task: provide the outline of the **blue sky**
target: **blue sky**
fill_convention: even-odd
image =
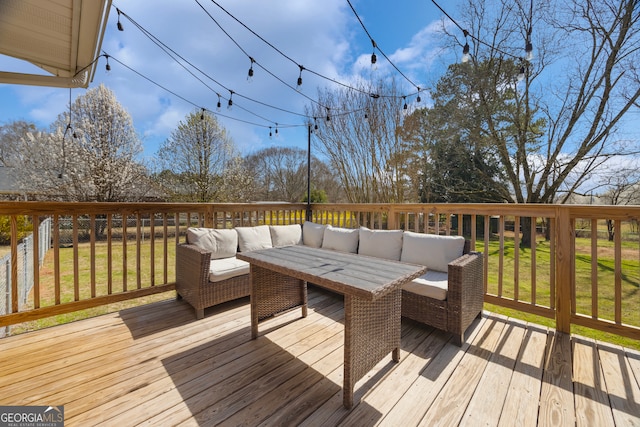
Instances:
[[[128,20],[121,16],[124,32],[117,31],[116,6],[154,36],[225,87],[235,92],[233,109],[227,110],[225,98],[220,113],[239,119],[269,126],[269,122],[287,125],[304,125],[306,119],[245,100],[243,96],[290,111],[302,113],[309,101],[254,65],[254,80],[246,81],[250,60],[202,9],[207,10],[245,51],[271,72],[295,87],[300,69],[250,33],[209,0],[188,1],[162,0],[155,1],[129,0],[125,2],[114,2],[102,47],[110,57],[111,72],[105,70],[106,61],[101,57],[91,88],[103,83],[114,92],[118,100],[130,114],[143,143],[145,158],[151,158],[179,121],[195,109],[193,105],[156,86],[121,65],[119,61],[198,106],[216,111],[217,93],[228,99],[230,92],[205,77],[206,87],[180,67]],[[324,0],[320,2],[302,2],[298,0],[273,0],[266,2],[247,0],[215,0],[227,11],[285,54],[306,68],[346,83],[352,83],[360,75],[386,76],[392,70],[379,53],[377,69],[371,70],[370,59],[372,45],[346,0]],[[460,52],[442,49],[437,31],[443,15],[431,1],[416,1],[352,0],[352,4],[377,44],[412,81],[423,88],[434,82],[449,62],[459,60]],[[16,120],[27,120],[47,129],[61,112],[68,110],[69,89],[0,85],[0,124]],[[230,133],[238,148],[245,154],[270,146],[292,146],[306,148],[306,131],[305,127],[279,128],[278,138],[269,138],[269,129],[221,117],[219,121]],[[304,71],[301,93],[315,99],[319,87],[337,87]],[[0,70],[41,72],[34,67],[16,60],[0,56]],[[442,2],[448,13],[456,17],[455,2]],[[84,93],[85,89],[73,89],[70,94],[74,99]]]

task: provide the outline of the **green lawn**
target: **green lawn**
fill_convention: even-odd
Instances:
[[[114,303],[94,308],[51,317],[12,326],[11,333],[13,334],[83,319],[157,301],[175,298],[175,292],[166,292],[132,300]],[[74,300],[74,248],[60,248],[60,266],[61,302],[69,302]],[[47,254],[40,272],[41,307],[54,305],[55,297],[55,278],[53,269],[54,251],[50,250]],[[90,244],[78,245],[78,270],[80,299],[91,298]],[[95,249],[96,267],[96,296],[108,295],[108,247],[106,243],[96,243]],[[112,245],[112,293],[123,292],[123,253],[122,243],[114,241]],[[151,280],[151,243],[147,241],[141,244],[140,276],[142,288],[149,287]],[[127,245],[127,288],[131,290],[137,288],[136,243],[130,241]],[[156,241],[154,251],[154,267],[155,285],[164,284],[164,247],[162,241]],[[175,244],[171,241],[167,246],[168,257],[167,270],[168,282],[175,281]],[[33,291],[29,296],[28,307],[33,307]]]
[[[622,264],[622,297],[621,314],[623,323],[634,326],[640,326],[640,267],[638,242],[622,242],[623,259]],[[518,282],[518,300],[530,303],[532,296],[531,263],[531,248],[519,248],[519,267],[516,275],[515,268],[514,238],[505,238],[502,281],[502,295],[508,298],[514,298],[516,277]],[[598,306],[598,318],[614,320],[615,287],[613,242],[598,240],[597,276],[598,280],[597,302]],[[591,316],[591,241],[587,238],[576,238],[576,313]],[[549,307],[551,295],[549,283],[550,271],[550,255],[549,242],[538,238],[535,252],[536,262],[536,303]],[[499,259],[500,245],[498,240],[490,240],[489,248],[488,293],[499,294]],[[640,349],[640,342],[622,337],[578,326],[572,326],[573,333],[630,347]],[[484,309],[502,314],[551,327],[555,327],[555,320],[497,306],[486,304]],[[484,250],[479,245],[477,250]]]

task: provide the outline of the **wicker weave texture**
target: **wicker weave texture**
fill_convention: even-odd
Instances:
[[[249,274],[247,274],[216,282],[209,282],[209,277],[210,254],[194,245],[186,244],[179,244],[176,249],[176,291],[182,298],[194,307],[198,319],[204,317],[204,309],[221,303],[248,296],[250,292]]]
[[[251,280],[252,304],[255,308],[258,321],[265,319],[297,307],[303,307],[303,317],[306,317],[307,289],[305,281],[293,278],[268,269],[263,268],[252,264],[250,274]]]
[[[397,288],[377,300],[371,301],[352,296],[345,295],[345,330],[343,403],[346,408],[351,408],[353,404],[353,394],[355,383],[364,376],[381,360],[390,352],[393,352],[393,361],[399,361],[401,332],[401,288]]]
[[[442,301],[403,290],[402,295],[402,316],[451,333],[455,336],[457,343],[461,345],[464,340],[464,334],[475,318],[479,316],[482,310],[484,300],[482,266],[482,254],[478,252],[468,252],[448,265],[448,284],[447,299]]]

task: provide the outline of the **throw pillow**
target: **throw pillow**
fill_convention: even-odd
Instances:
[[[294,245],[298,245],[302,243],[302,229],[300,225],[296,224],[290,225],[281,225],[269,226],[273,247],[280,247]]]
[[[311,247],[320,248],[322,245],[325,227],[325,225],[315,223],[308,221],[304,221],[302,229],[302,234],[303,244]]]
[[[322,244],[322,248],[335,250],[345,252],[356,253],[358,248],[359,234],[359,230],[357,229],[335,228],[330,225],[325,228]]]
[[[237,231],[239,248],[241,252],[246,252],[254,250],[263,249],[272,247],[271,235],[269,230],[269,226],[265,225],[260,226],[246,227],[235,227],[236,233]]]

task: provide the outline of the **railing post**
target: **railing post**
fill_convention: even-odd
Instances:
[[[398,216],[393,204],[389,205],[388,204],[386,208],[387,210],[387,227],[389,230],[393,230],[398,229],[398,225],[397,216]]]
[[[209,204],[207,207],[207,211],[205,215],[204,227],[211,228],[216,228],[217,224],[214,224],[214,214],[215,208],[213,204]]]
[[[568,207],[557,206],[557,222],[554,228],[556,245],[556,308],[556,329],[561,332],[570,333],[571,304],[572,292],[571,286],[572,280],[572,273],[571,269],[573,230]]]

